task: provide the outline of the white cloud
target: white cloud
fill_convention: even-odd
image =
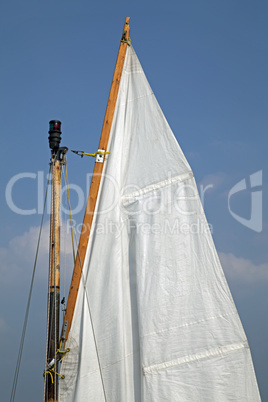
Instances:
[[[1,286],[4,286],[13,284],[19,286],[26,282],[29,283],[29,279],[33,269],[39,234],[40,227],[29,227],[31,228],[21,235],[14,237],[9,243],[7,247],[0,247],[1,273]],[[43,280],[47,278],[48,274],[49,242],[50,226],[49,222],[46,222],[43,227],[38,256],[36,273],[37,279]],[[67,257],[67,261],[70,265],[68,257],[72,256],[72,251],[70,235],[67,235],[66,240],[66,246],[64,246],[65,241],[63,237],[61,241],[63,250]],[[65,263],[65,257],[62,261],[62,265]]]
[[[215,189],[214,190],[226,187],[230,179],[230,178],[226,173],[222,172],[218,172],[216,173],[212,173],[207,175],[203,177],[199,184],[205,187],[207,186],[211,186],[211,189]]]
[[[14,238],[9,242],[9,249],[19,257],[23,259],[31,259],[32,262],[35,255],[39,235],[40,227],[30,227],[30,229],[21,235]],[[42,235],[39,250],[39,256],[42,257],[48,253],[49,237],[49,223],[46,223],[42,230]]]
[[[237,257],[231,253],[226,253],[220,252],[219,255],[224,271],[228,279],[241,282],[252,283],[259,283],[268,282],[268,263],[259,264],[255,264],[251,261],[247,259]]]
[[[188,161],[188,159],[192,161],[193,160],[199,159],[200,155],[200,153],[196,151],[189,151],[185,153],[185,154],[187,158]]]

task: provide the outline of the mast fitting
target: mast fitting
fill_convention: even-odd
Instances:
[[[126,43],[129,47],[131,44],[131,39],[130,38],[126,39],[128,40],[124,39],[124,34],[121,40],[122,43]]]
[[[61,378],[63,379],[66,377],[55,371],[55,366],[56,362],[62,361],[63,357],[71,350],[68,348],[65,350],[61,350],[61,348],[62,340],[59,347],[59,349],[57,349],[56,355],[48,364],[46,368],[43,373],[43,377],[47,376],[45,375],[50,375],[52,385],[54,382],[53,375],[55,374]]]
[[[81,151],[76,151],[72,150],[70,151],[82,157],[85,155],[88,156],[96,157],[96,162],[103,163],[104,159],[104,156],[110,154],[110,152],[106,152],[106,151],[102,149],[97,149],[99,150],[94,153],[88,153]]]
[[[67,153],[68,149],[67,147],[59,147],[61,140],[61,122],[58,120],[51,120],[49,123],[49,135],[48,140],[49,138],[49,145],[51,149],[52,157],[55,157],[57,161],[58,160],[63,160],[64,162],[64,155]]]
[[[125,21],[124,29],[123,32],[121,40],[122,43],[126,43],[129,47],[131,43],[131,39],[129,37],[129,17],[127,17]]]

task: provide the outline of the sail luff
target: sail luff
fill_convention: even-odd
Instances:
[[[85,256],[96,204],[100,184],[104,165],[104,163],[100,163],[96,161],[95,164],[86,208],[83,223],[83,230],[82,230],[79,242],[77,255],[72,277],[64,321],[65,328],[67,327],[66,333],[64,336],[64,340],[66,343],[71,325],[75,307]],[[117,59],[112,82],[106,110],[102,130],[99,146],[99,150],[106,150],[108,144],[115,108],[121,77],[129,38],[129,17],[126,17],[122,38],[120,45]]]

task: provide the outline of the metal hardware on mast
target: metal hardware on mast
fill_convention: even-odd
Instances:
[[[45,401],[57,401],[58,387],[58,363],[57,352],[59,341],[59,321],[60,299],[60,210],[61,188],[61,180],[62,166],[65,162],[65,155],[68,150],[68,147],[59,147],[61,140],[61,122],[57,120],[53,120],[49,122],[49,145],[51,149],[52,180],[51,203],[50,234],[50,246],[49,269],[48,320],[47,347],[45,378],[46,385],[45,390]]]
[[[67,326],[66,334],[61,338],[64,342],[67,340],[72,321],[80,282],[82,273],[82,269],[84,261],[94,213],[104,165],[97,160],[96,160],[87,203],[83,224],[83,229],[80,237],[76,259],[71,282],[64,320],[65,326]],[[103,124],[100,141],[98,149],[106,153],[108,144],[115,108],[125,57],[127,48],[130,44],[129,37],[129,17],[127,17],[125,22],[114,73]]]

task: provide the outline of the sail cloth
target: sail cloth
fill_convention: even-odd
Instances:
[[[106,161],[94,219],[83,268],[83,273],[67,345],[71,350],[63,359],[61,373],[65,378],[59,380],[59,401],[163,402],[182,401],[259,401],[260,399],[248,343],[222,270],[201,204],[192,172],[158,104],[132,47],[128,47],[124,65],[109,143],[109,155]]]

